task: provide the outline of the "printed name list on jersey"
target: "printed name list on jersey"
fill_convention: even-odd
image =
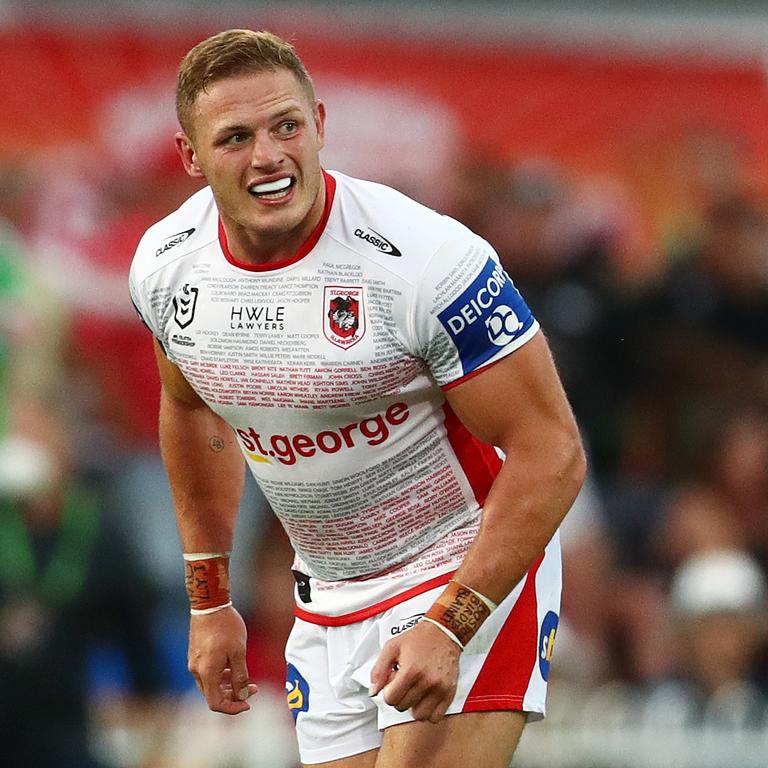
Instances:
[[[469,286],[449,305],[438,314],[438,318],[458,350],[464,373],[471,372],[495,356],[505,346],[524,334],[534,323],[532,313],[502,267],[489,257],[482,270]]]

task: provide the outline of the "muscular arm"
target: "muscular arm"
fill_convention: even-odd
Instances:
[[[480,531],[454,578],[497,603],[507,596],[541,554],[573,502],[583,482],[586,466],[577,427],[553,364],[545,338],[542,333],[492,367],[448,390],[446,395],[449,405],[468,429],[483,442],[500,447],[507,456],[485,502]],[[384,646],[371,675],[373,695],[383,688],[385,701],[401,711],[410,709],[417,720],[440,721],[456,693],[459,647],[431,623],[423,622]]]
[[[244,481],[244,461],[229,426],[204,403],[176,367],[168,360],[156,340],[155,349],[162,385],[159,427],[161,451],[171,487],[182,545],[184,552],[213,552],[230,551],[236,518]]]
[[[483,373],[448,391],[447,398],[453,410],[469,430],[485,443],[498,446],[504,451],[506,458],[486,500],[480,532],[454,578],[498,603],[514,588],[543,550],[572,504],[584,480],[586,465],[577,426],[557,375],[543,334],[539,333],[523,347]]]
[[[183,551],[188,553],[231,552],[235,525],[244,481],[244,461],[229,426],[200,399],[176,366],[171,363],[155,340],[155,349],[162,385],[159,429],[161,449],[171,488]],[[249,683],[245,660],[246,630],[243,620],[233,606],[207,615],[192,615],[190,622],[188,665],[211,709],[228,714],[237,714],[251,708],[246,700],[257,688]]]

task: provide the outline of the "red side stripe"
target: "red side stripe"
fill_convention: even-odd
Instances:
[[[521,708],[537,658],[538,650],[538,630],[537,599],[535,585],[536,574],[544,557],[543,553],[529,571],[522,592],[492,646],[484,664],[467,698],[462,711],[488,711],[494,709]]]
[[[502,465],[502,461],[493,447],[482,442],[471,434],[451,409],[447,402],[443,407],[445,425],[449,442],[460,463],[465,474],[471,486],[476,499],[480,507],[484,504],[491,486]]]
[[[296,605],[294,609],[294,615],[301,620],[314,624],[325,626],[341,626],[361,621],[365,619],[383,612],[402,602],[439,586],[447,584],[456,572],[455,570],[436,577],[385,600],[360,610],[336,616],[326,616],[309,612]]]
[[[225,257],[230,263],[239,268],[250,271],[259,272],[274,270],[288,266],[304,258],[316,245],[326,227],[335,195],[336,181],[333,176],[322,170],[325,186],[325,195],[324,208],[320,220],[312,232],[296,253],[292,257],[279,261],[260,264],[240,262],[231,254],[222,221],[220,217],[218,230],[220,246]]]

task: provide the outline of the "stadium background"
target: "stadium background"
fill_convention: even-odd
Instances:
[[[82,727],[101,764],[153,768],[294,765],[290,718],[282,708],[280,648],[290,617],[287,550],[257,492],[249,487],[238,534],[236,598],[252,622],[251,670],[264,689],[254,712],[233,721],[208,713],[190,687],[184,660],[185,601],[171,509],[156,449],[157,380],[146,336],[130,306],[124,274],[141,231],[196,189],[179,167],[172,145],[174,72],[181,55],[199,39],[228,26],[266,27],[294,40],[329,108],[326,167],[383,181],[461,219],[493,242],[547,331],[591,454],[592,476],[565,528],[566,598],[554,656],[550,719],[526,732],[515,766],[690,766],[719,768],[768,765],[768,653],[765,620],[768,547],[768,87],[766,76],[768,12],[759,2],[581,3],[551,0],[537,3],[340,3],[0,2],[0,363],[1,369],[0,522],[57,476],[94,491],[103,538],[93,564],[106,610],[90,606],[65,633],[88,663],[66,689],[51,682],[65,664],[38,638],[86,599],[74,590],[67,600],[34,593],[39,615],[29,613],[24,590],[0,567],[0,730],[43,740],[48,729]],[[55,512],[29,526],[34,552],[59,535]],[[47,693],[20,698],[14,673],[24,687],[36,679]],[[6,560],[25,543],[4,529]],[[71,719],[81,682],[87,716]]]

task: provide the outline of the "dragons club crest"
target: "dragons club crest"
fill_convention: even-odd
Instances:
[[[364,336],[366,328],[363,290],[361,286],[325,286],[323,307],[324,305],[323,329],[325,337],[335,345],[343,349],[349,348],[355,344]]]

